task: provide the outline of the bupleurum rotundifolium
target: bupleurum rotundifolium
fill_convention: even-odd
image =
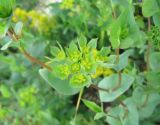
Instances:
[[[82,37],[71,42],[67,48],[63,49],[61,45],[59,44],[58,43],[59,47],[52,47],[51,52],[52,50],[52,54],[54,57],[52,67],[53,65],[53,74],[60,79],[64,80],[68,80],[71,86],[76,87],[80,87],[89,86],[87,85],[91,84],[91,80],[92,78],[96,78],[100,76],[104,76],[108,75],[113,74],[113,71],[104,67],[98,68],[100,64],[100,62],[103,63],[107,61],[107,55],[109,54],[110,50],[110,48],[106,47],[104,47],[100,50],[96,49],[97,47],[97,39],[92,39],[91,41],[87,42],[86,38],[82,36]]]

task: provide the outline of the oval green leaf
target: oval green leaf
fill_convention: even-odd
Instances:
[[[122,74],[121,77],[122,77],[121,80],[121,84],[115,91],[114,88],[116,88],[118,85],[118,74],[114,74],[110,76],[105,78],[104,79],[100,81],[98,86],[101,88],[103,88],[109,91],[107,92],[108,91],[103,91],[99,90],[100,100],[103,102],[111,102],[113,101],[121,95],[126,91],[127,91],[134,81],[134,77],[131,76],[126,74]]]
[[[77,88],[73,88],[69,85],[69,81],[67,80],[62,80],[57,78],[50,72],[46,69],[40,69],[39,72],[42,78],[51,86],[58,92],[65,95],[73,95],[79,92],[79,89]]]

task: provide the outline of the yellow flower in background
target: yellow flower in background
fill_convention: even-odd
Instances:
[[[14,22],[23,21],[25,24],[28,20],[27,13],[27,11],[20,8],[16,8],[13,15],[12,19]]]
[[[19,105],[22,107],[24,107],[28,105],[29,106],[34,105],[35,104],[37,100],[35,94],[37,93],[37,89],[35,87],[31,86],[32,87],[28,87],[21,90],[18,95],[19,97]]]
[[[36,10],[27,11],[23,9],[19,8],[16,8],[14,12],[14,17],[13,15],[12,20],[15,22],[22,21],[27,28],[29,27],[30,28],[36,30],[41,34],[45,35],[46,36],[50,36],[52,34],[51,30],[55,28],[56,24],[56,20],[55,17],[51,17],[44,13],[36,11]]]
[[[34,10],[32,10],[28,12],[27,15],[29,18],[37,17],[38,16],[36,11]]]
[[[92,78],[96,78],[102,75],[103,73],[103,68],[101,67],[97,67],[96,72],[92,74],[91,75]]]
[[[61,8],[64,9],[71,9],[72,8],[74,4],[74,0],[63,0],[62,5],[61,3]]]
[[[113,70],[108,68],[104,68],[103,71],[103,76],[108,76],[114,74],[114,71]]]
[[[113,74],[115,72],[111,69],[102,67],[97,67],[96,72],[90,76],[93,78],[96,78],[102,76],[108,76]]]

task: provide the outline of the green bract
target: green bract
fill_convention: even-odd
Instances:
[[[56,77],[61,80],[68,80],[71,87],[76,88],[81,88],[90,84],[91,84],[91,76],[96,73],[96,70],[100,63],[105,63],[107,60],[107,56],[110,52],[110,48],[104,47],[100,50],[98,50],[96,49],[97,45],[97,39],[93,39],[87,43],[87,39],[83,36],[80,37],[73,41],[69,44],[69,47],[67,47],[66,46],[65,51],[59,43],[58,44],[59,47],[53,46],[55,47],[51,47],[51,52],[54,57],[51,61],[52,63],[49,65],[54,68],[53,69],[52,74]]]
[[[12,13],[13,9],[15,5],[15,0],[0,0],[0,18],[4,18],[9,17]]]

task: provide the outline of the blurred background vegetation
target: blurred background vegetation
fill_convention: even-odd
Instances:
[[[82,34],[88,38],[86,39],[98,38],[98,47],[100,48],[105,45],[110,45],[108,40],[107,29],[112,20],[108,18],[112,11],[107,9],[107,0],[37,0],[17,0],[17,5],[14,11],[12,21],[15,22],[23,21],[23,32],[21,40],[26,50],[33,56],[44,62],[48,61],[48,57],[52,58],[51,47],[59,42],[64,46],[68,45],[71,40]],[[58,94],[40,77],[38,71],[41,67],[31,62],[17,49],[16,49],[15,44],[4,51],[0,51],[0,125],[69,125],[70,121],[73,119],[78,96],[77,95],[70,97]],[[104,119],[98,120],[94,120],[94,114],[81,103],[77,118],[77,125],[107,125]],[[99,104],[98,95],[96,90],[89,88],[82,97],[93,101]],[[159,121],[160,117],[160,113],[157,109],[151,118],[141,122],[142,125],[152,125],[153,122]],[[135,17],[138,25],[143,30],[145,26],[145,22],[139,11],[136,10],[139,16]],[[0,48],[4,42],[4,41],[0,43]],[[106,107],[110,104],[107,102]],[[137,2],[138,0],[132,0]]]
[[[22,55],[16,47],[12,46],[4,51],[0,51],[0,125],[68,125],[73,118],[77,99],[77,94],[73,97],[64,96],[59,94],[52,89],[39,75],[38,70],[40,67],[34,64],[27,60],[23,54]],[[53,57],[50,51],[50,47],[56,44],[57,40],[63,45],[67,45],[73,39],[80,34],[84,34],[88,39],[97,37],[101,39],[99,39],[99,47],[103,45],[103,42],[105,38],[106,31],[104,30],[107,26],[107,22],[105,22],[106,14],[105,6],[100,2],[92,0],[87,1],[81,0],[62,0],[17,0],[17,5],[14,11],[12,21],[15,22],[22,21],[24,25],[23,29],[22,40],[27,51],[33,56],[43,61],[47,61],[47,56]],[[77,117],[77,125],[99,125],[104,124],[100,121],[94,121],[93,118],[94,116],[82,103]],[[92,93],[96,93],[95,90],[89,90],[88,89],[89,93],[84,95],[87,99],[98,101],[95,95],[90,94]]]

